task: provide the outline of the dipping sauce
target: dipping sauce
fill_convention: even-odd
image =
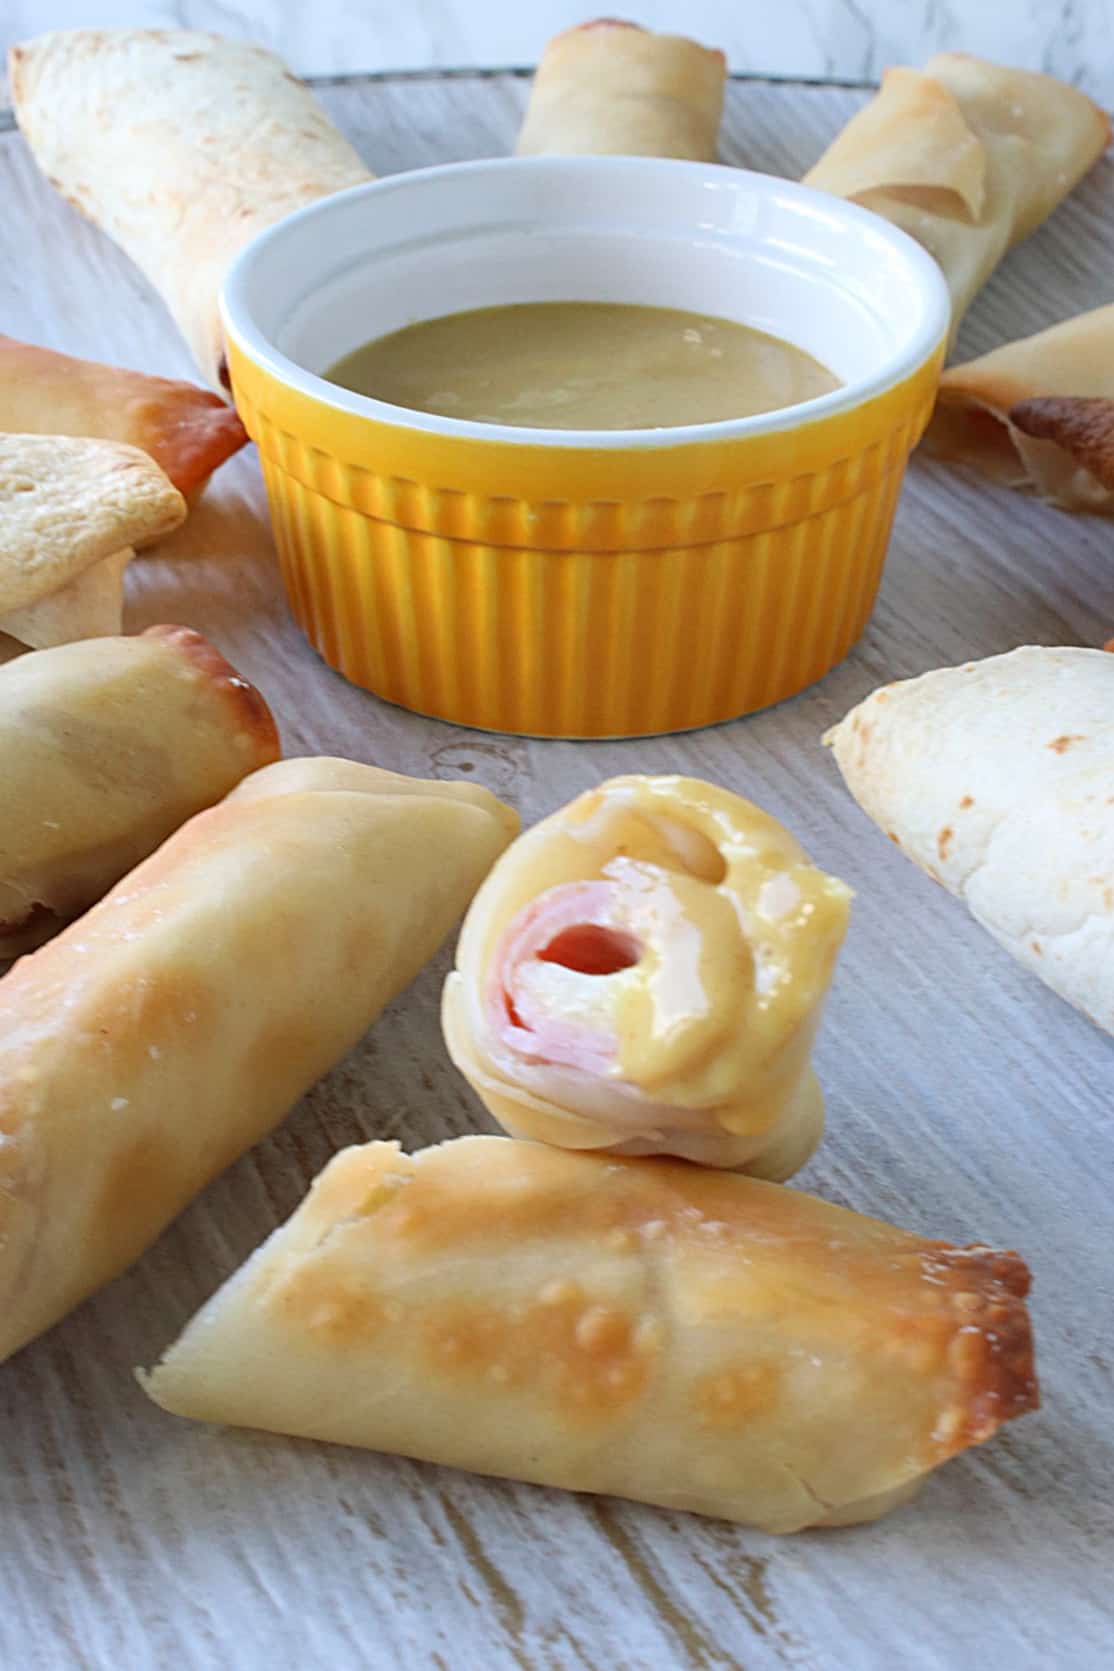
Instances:
[[[563,430],[663,428],[741,418],[803,402],[840,387],[839,380],[809,354],[783,340],[735,322],[680,310],[622,303],[548,302],[517,304],[462,312],[415,324],[368,343],[338,361],[323,375],[339,386],[405,408],[472,421]]]

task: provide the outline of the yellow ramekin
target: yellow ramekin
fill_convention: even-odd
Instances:
[[[295,620],[331,666],[390,702],[463,725],[543,736],[633,736],[697,727],[763,708],[810,685],[842,658],[863,629],[875,598],[904,467],[931,413],[948,323],[947,293],[934,263],[912,240],[865,211],[785,181],[710,165],[627,158],[531,158],[452,165],[358,187],[305,208],[259,237],[234,264],[222,300],[235,404],[260,452],[284,582]],[[585,432],[515,429],[418,414],[339,389],[316,374],[359,343],[421,318],[502,302],[555,299],[643,301],[740,319],[800,344],[845,380],[834,394],[758,418],[664,430]]]

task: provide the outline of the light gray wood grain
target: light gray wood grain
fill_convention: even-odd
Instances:
[[[277,584],[257,462],[249,450],[224,469],[178,535],[130,571],[129,626],[184,619],[208,632],[273,701],[289,752],[334,751],[420,774],[472,775],[513,800],[531,821],[613,771],[685,771],[719,780],[766,805],[857,890],[853,924],[817,1055],[830,1103],[827,1141],[799,1182],[825,1195],[930,1234],[1018,1246],[1031,1262],[1045,1409],[941,1471],[914,1506],[874,1528],[781,1541],[689,1517],[480,1480],[377,1455],[179,1424],[147,1403],[130,1371],[153,1360],[200,1302],[292,1208],[335,1148],[374,1135],[418,1145],[488,1124],[444,1055],[436,1016],[446,951],[282,1126],[209,1189],[133,1270],[1,1370],[0,1667],[292,1671],[302,1667],[522,1671],[682,1668],[686,1671],[958,1671],[1001,1664],[1015,1671],[1110,1668],[1114,1363],[1109,1041],[1027,976],[869,825],[842,790],[819,734],[879,681],[1030,641],[1099,643],[1114,626],[1114,531],[918,462],[910,469],[878,608],[855,653],[813,691],[753,719],[682,737],[613,744],[544,743],[474,734],[386,707],[326,670],[290,622]],[[158,301],[122,256],[43,185],[17,135],[0,137],[0,329],[77,352],[166,373],[189,374],[188,360]],[[325,102],[378,172],[507,149],[525,92],[520,80],[331,87]],[[974,307],[963,340],[972,350],[1101,300],[1114,255],[1114,169],[1106,162],[1044,230],[1011,257]],[[725,130],[728,160],[800,174],[859,100],[847,91],[734,86]]]

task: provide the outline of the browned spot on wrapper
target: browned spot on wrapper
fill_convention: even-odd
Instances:
[[[590,1422],[616,1417],[643,1392],[652,1358],[635,1346],[633,1319],[620,1309],[591,1302],[573,1283],[552,1296],[543,1289],[519,1314],[458,1299],[423,1312],[421,1321],[424,1352],[430,1373],[445,1379],[486,1380],[496,1397],[500,1389],[529,1388],[533,1395],[548,1392],[566,1420]]]
[[[1031,1283],[1028,1268],[1015,1252],[997,1252],[982,1246],[956,1248],[941,1244],[921,1256],[926,1280],[945,1289],[954,1326],[946,1358],[953,1382],[952,1402],[941,1410],[929,1444],[933,1465],[989,1437],[1005,1422],[1040,1406],[1030,1324],[1024,1301]]]
[[[1065,754],[1076,742],[1083,742],[1087,740],[1085,736],[1078,734],[1064,734],[1048,743],[1047,747],[1058,754]]]
[[[282,1318],[306,1329],[311,1335],[334,1346],[346,1346],[367,1341],[380,1331],[386,1319],[382,1299],[370,1289],[359,1289],[344,1282],[326,1261],[317,1261],[298,1269],[269,1296],[269,1306]]]
[[[707,1427],[732,1429],[746,1424],[755,1418],[767,1414],[776,1406],[781,1378],[779,1370],[774,1365],[755,1362],[704,1377],[695,1384],[693,1401],[702,1424]]]
[[[1010,423],[1023,433],[1032,437],[1050,441],[1059,446],[1107,488],[1114,487],[1114,400],[1101,397],[1038,397],[1016,404],[1008,413]]]
[[[954,831],[951,826],[946,826],[938,832],[936,847],[941,862],[946,862],[954,837]]]
[[[182,1205],[182,1167],[174,1145],[154,1129],[137,1133],[106,1162],[103,1179],[88,1213],[87,1223],[96,1246],[98,1264],[103,1268],[110,1263],[104,1249],[114,1243],[119,1250],[110,1261],[122,1269],[148,1241],[153,1227],[164,1225]],[[116,1118],[127,1121],[127,1108],[102,1116],[107,1121]]]
[[[254,769],[276,761],[281,753],[277,727],[269,707],[259,691],[239,673],[213,645],[194,629],[177,625],[156,625],[146,630],[142,636],[159,639],[166,643],[226,701],[244,738],[245,767]]]

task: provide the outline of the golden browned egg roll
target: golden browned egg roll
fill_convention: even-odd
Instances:
[[[8,60],[13,102],[21,130],[49,181],[123,248],[163,296],[204,377],[216,387],[228,387],[217,295],[231,258],[260,231],[310,201],[372,178],[355,151],[330,122],[317,101],[274,54],[256,45],[185,29],[70,29],[46,34],[14,47]]]
[[[0,980],[0,1360],[16,1350],[129,1265],[206,1183],[273,1127],[311,1084],[345,1052],[438,947],[517,824],[513,814],[479,786],[421,782],[340,759],[282,761],[250,776],[219,805],[197,815],[90,912]]]
[[[236,413],[216,394],[185,383],[84,360],[0,335],[0,429],[28,434],[82,436],[131,444],[147,451],[182,495],[201,487],[216,468],[246,443],[247,436]]]
[[[950,368],[942,377],[937,405],[923,444],[936,457],[969,465],[1001,485],[1033,491],[1065,509],[1114,513],[1114,304],[1109,304]]]
[[[811,1046],[848,917],[851,890],[814,867],[790,833],[751,802],[694,778],[629,776],[613,779],[582,796],[522,836],[496,865],[469,910],[444,996],[443,1024],[450,1055],[497,1120],[511,1133],[571,1148],[605,1149],[624,1154],[670,1154],[783,1180],[805,1163],[823,1127],[823,1101],[810,1061]]]
[[[195,813],[221,799],[249,773],[279,758],[279,738],[264,698],[201,635],[185,627],[159,625],[138,636],[90,640],[32,653],[0,669],[0,958],[39,942],[87,907]]]
[[[465,1137],[408,1157],[390,1142],[343,1150],[324,1170],[301,1207],[211,1299],[143,1383],[160,1406],[179,1415],[355,1445],[576,1491],[606,1493],[751,1524],[773,1533],[873,1520],[912,1495],[930,1471],[1039,1403],[1025,1298],[1029,1274],[1017,1254],[932,1241],[771,1183],[672,1162],[606,1159],[493,1137]]]
[[[519,155],[620,154],[715,160],[727,65],[723,53],[679,36],[655,34],[629,23],[603,18],[566,31],[549,41],[537,70],[516,149]]]
[[[1099,157],[1110,141],[1110,118],[1078,89],[1043,74],[1000,66],[965,53],[947,52],[934,55],[922,72],[904,67],[887,71],[877,96],[855,115],[809,173],[803,183],[858,201],[915,237],[938,260],[951,291],[953,334],[974,296],[1007,250],[1037,228]]]

